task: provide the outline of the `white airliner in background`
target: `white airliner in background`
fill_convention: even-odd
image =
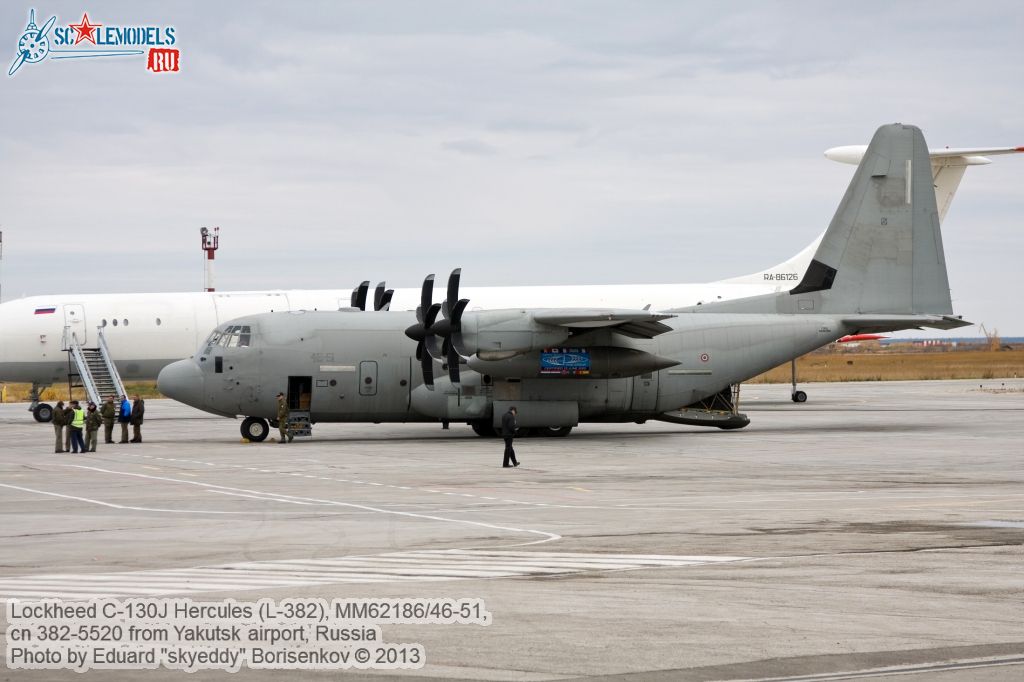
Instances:
[[[32,296],[0,304],[0,381],[32,383],[34,392],[31,409],[39,421],[49,420],[49,406],[38,404],[38,392],[48,385],[68,380],[69,361],[64,342],[70,330],[84,347],[95,343],[97,328],[101,328],[109,351],[123,379],[153,379],[165,365],[192,355],[201,342],[218,324],[241,316],[270,311],[333,310],[351,306],[351,290],[280,290],[272,291],[147,293],[143,294],[73,294]],[[647,306],[659,310],[787,290],[798,284],[822,236],[787,262],[757,273],[704,284],[665,284],[564,286],[466,287],[462,291],[472,308],[493,309],[523,307],[598,307],[639,309]],[[930,151],[940,220],[944,219],[967,166],[991,163],[985,156],[1024,152],[1024,147],[940,149]],[[419,303],[420,288],[395,289],[390,310],[414,310]],[[858,164],[867,146],[848,146],[830,149],[824,154],[835,161]],[[442,279],[433,300],[444,299]]]

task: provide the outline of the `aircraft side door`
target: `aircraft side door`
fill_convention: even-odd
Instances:
[[[70,342],[72,332],[82,346],[87,343],[87,329],[84,305],[78,304],[65,304],[63,307],[65,325],[68,329],[68,334],[67,341]]]

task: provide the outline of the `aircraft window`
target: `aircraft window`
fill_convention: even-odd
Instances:
[[[106,327],[107,325],[107,321],[104,317],[101,322],[101,327]]]
[[[156,318],[156,325],[159,326],[161,325],[161,320],[160,318]]]
[[[215,344],[225,348],[248,347],[251,345],[251,326],[233,325],[228,327],[222,332],[214,332],[215,338],[211,336],[210,345]]]
[[[123,321],[123,325],[126,326],[128,326],[129,322],[127,319],[124,319]]]
[[[118,324],[118,320],[117,319],[113,319],[112,322],[113,326],[115,326],[115,328]]]

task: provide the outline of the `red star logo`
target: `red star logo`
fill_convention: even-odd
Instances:
[[[76,45],[86,39],[96,45],[95,33],[97,28],[103,26],[99,24],[94,25],[89,23],[89,19],[87,13],[83,13],[83,17],[81,23],[77,25],[73,24],[69,24],[70,28],[74,29],[77,34],[74,45]]]

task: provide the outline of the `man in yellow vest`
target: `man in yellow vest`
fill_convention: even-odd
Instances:
[[[77,400],[71,401],[72,419],[70,424],[71,450],[73,454],[85,453],[86,449],[82,434],[85,423],[85,410],[83,410]]]

